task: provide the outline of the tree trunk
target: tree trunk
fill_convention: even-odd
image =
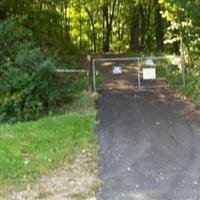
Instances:
[[[89,74],[88,75],[88,90],[90,93],[94,91],[93,75],[94,71],[93,73],[92,60],[93,59],[91,55],[87,55],[87,59],[88,69]]]
[[[164,35],[163,30],[162,17],[160,13],[160,4],[159,6],[158,0],[154,0],[155,12],[155,28],[156,44],[156,50],[160,51],[163,50],[163,45]]]
[[[111,30],[111,28],[112,30],[111,25],[107,25],[106,30],[104,42],[103,47],[103,51],[105,52],[109,52],[110,50],[110,44]]]
[[[86,11],[89,17],[91,23],[92,29],[92,40],[93,44],[94,52],[96,52],[96,36],[95,25],[93,16],[91,11],[86,7],[85,6],[85,11]]]
[[[139,48],[139,37],[140,15],[140,5],[136,5],[133,9],[132,14],[131,24],[130,31],[130,50],[133,51],[137,51]]]
[[[6,13],[2,11],[4,10],[0,8],[0,21],[4,20],[6,15],[4,14]]]
[[[104,33],[103,48],[103,52],[108,52],[109,50],[109,37],[111,37],[107,34],[109,34],[108,31],[109,21],[108,6],[108,2],[104,2],[103,9],[103,16],[104,20],[103,23]]]
[[[103,51],[105,52],[109,52],[110,50],[110,39],[112,31],[112,27],[115,10],[115,7],[117,0],[114,0],[112,6],[111,11],[109,16],[109,5],[108,1],[105,1],[103,7],[103,14],[105,21],[104,19],[105,27],[105,37],[103,43]]]

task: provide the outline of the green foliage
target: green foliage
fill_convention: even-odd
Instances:
[[[194,75],[191,75],[191,74],[187,76],[187,83],[185,87],[181,86],[183,87],[178,88],[178,90],[181,94],[191,97],[192,100],[199,106],[200,106],[200,82],[199,78]]]
[[[156,72],[158,77],[161,78],[166,78],[167,83],[172,86],[178,86],[182,84],[182,76],[181,72],[177,66],[172,64],[166,63],[164,64],[159,64],[156,68]]]
[[[44,110],[48,110],[48,109],[53,101],[51,92],[52,84],[52,69],[53,59],[46,57],[43,51],[35,46],[32,40],[31,31],[25,28],[21,25],[20,20],[10,20],[10,19],[0,24],[0,36],[1,40],[0,43],[3,47],[1,57],[1,76],[0,83],[1,87],[0,100],[0,121],[5,121],[28,120],[38,118]]]
[[[18,1],[14,0],[2,0],[0,3],[0,21],[10,18],[1,24],[0,33],[0,67],[0,77],[2,77],[9,66],[18,67],[21,58],[27,54],[21,50],[26,49],[31,52],[39,44],[40,47],[48,47],[48,51],[56,48],[60,56],[59,61],[67,60],[69,66],[76,66],[73,59],[69,60],[69,54],[75,54],[81,52],[95,52],[108,51],[110,46],[110,51],[134,51],[134,55],[137,56],[143,51],[146,55],[150,54],[154,51],[165,51],[169,53],[183,54],[187,68],[186,72],[196,72],[190,75],[196,77],[195,73],[199,74],[200,32],[200,2],[196,0],[194,1],[170,0],[156,0],[152,1],[140,0],[126,0],[122,1],[116,0],[104,1],[95,0],[91,1],[87,0],[70,0],[48,1],[22,0]],[[168,73],[164,68],[159,68],[158,75],[162,77],[166,75],[171,84],[179,84],[181,81],[181,76],[179,72]],[[61,89],[52,99],[56,98],[55,102],[66,95],[66,90],[61,87]],[[74,94],[77,86],[72,86],[75,88],[68,88],[69,97]],[[47,56],[43,60],[49,60],[49,63],[53,64]],[[0,88],[4,92],[5,87],[1,85]],[[180,53],[180,41],[182,44],[182,50]],[[71,81],[66,81],[68,87]],[[18,21],[12,19],[18,17]],[[40,50],[43,55],[47,54]],[[35,60],[32,55],[30,59]],[[23,55],[16,55],[21,53]]]
[[[78,93],[79,93],[87,87],[87,78],[86,76],[82,77],[84,75],[80,75],[76,76],[76,77],[74,81],[73,80],[73,85],[66,90],[66,91],[68,95],[69,96],[73,97],[74,96]]]
[[[198,90],[195,90],[192,96],[192,100],[199,106],[200,106],[200,87],[199,85]]]
[[[157,77],[161,78],[165,78],[166,76],[166,74],[167,72],[165,67],[161,65],[161,66],[156,67],[156,73]]]
[[[163,66],[159,66],[158,69],[158,75],[161,77],[165,77],[168,84],[172,87],[176,89],[177,89],[177,91],[183,95],[188,96],[199,106],[200,106],[200,80],[197,72],[192,71],[188,71],[187,75],[186,76],[186,84],[187,85],[183,86],[182,79],[182,74],[180,70],[176,66],[172,65],[165,65]]]
[[[10,122],[31,120],[39,118],[41,115],[46,114],[54,110],[57,105],[73,97],[79,91],[86,87],[86,80],[81,77],[76,77],[75,80],[67,80],[67,84],[63,84],[66,80],[60,79],[56,85],[57,79],[53,71],[53,67],[55,67],[57,58],[53,55],[47,57],[47,50],[43,49],[43,50],[35,45],[32,33],[29,29],[25,28],[22,22],[23,18],[14,19],[8,19],[0,24],[0,46],[2,46],[0,57],[1,66],[0,71],[0,122],[10,121]]]
[[[14,0],[0,0],[0,21],[8,17],[23,16],[27,16],[24,22],[33,32],[33,34],[39,44],[46,45],[49,47],[55,47],[60,50],[64,50],[70,53],[75,53],[79,51],[83,52],[87,51],[100,52],[106,44],[105,41],[110,45],[112,51],[127,51],[130,46],[130,40],[137,40],[139,46],[138,51],[154,50],[160,41],[161,46],[155,50],[165,50],[171,53],[173,52],[178,53],[180,39],[182,38],[184,43],[190,47],[199,49],[199,45],[198,40],[199,36],[200,16],[199,12],[200,6],[199,1],[168,0],[156,0],[152,1],[142,0],[111,0],[107,1],[99,0],[95,0],[91,1],[87,0],[64,0],[50,1],[22,0],[18,1]],[[131,39],[131,25],[133,25],[135,37]],[[162,48],[163,39],[169,44]],[[139,8],[138,16],[135,11]],[[135,24],[134,19],[138,19]],[[109,40],[107,40],[107,36],[109,36]]]
[[[200,16],[199,12],[200,6],[199,1],[163,0],[156,0],[152,1],[142,0],[108,0],[110,1],[95,0],[91,1],[87,0],[64,0],[50,1],[22,0],[18,1],[14,0],[1,0],[0,5],[0,20],[10,17],[21,16],[27,16],[24,22],[33,32],[34,37],[40,45],[57,48],[61,52],[76,53],[77,51],[84,52],[100,52],[105,46],[109,45],[112,51],[126,51],[129,49],[131,40],[135,40],[137,47],[132,47],[136,50],[141,51],[166,50],[171,53],[173,52],[178,53],[180,39],[184,39],[184,44],[189,45],[190,48],[199,48],[198,41],[199,36]],[[163,49],[163,40],[168,43]],[[134,37],[132,38],[131,28],[132,24]],[[138,15],[136,11],[139,7]],[[136,23],[133,19],[137,19]],[[158,44],[160,42],[160,48]]]

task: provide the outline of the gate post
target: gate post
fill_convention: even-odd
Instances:
[[[185,87],[186,86],[186,82],[185,67],[185,60],[184,49],[184,45],[182,37],[181,38],[180,48],[181,54],[181,64],[182,74],[182,78],[183,86]]]
[[[138,86],[140,90],[141,84],[141,78],[140,74],[141,62],[139,58],[138,59]]]
[[[87,55],[87,59],[88,71],[88,92],[90,92],[90,93],[94,91],[93,82],[93,76],[92,61],[92,56],[91,55]]]

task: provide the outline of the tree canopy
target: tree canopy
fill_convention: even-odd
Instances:
[[[26,21],[26,25],[33,30],[39,42],[46,43],[47,45],[71,51],[88,52],[130,51],[158,51],[177,52],[179,47],[180,37],[182,37],[186,45],[193,44],[198,46],[200,20],[199,16],[200,2],[197,0],[188,0],[184,1],[178,0],[95,0],[28,0],[1,0],[0,5],[0,19],[2,20],[8,17],[18,16],[22,15],[27,17]]]

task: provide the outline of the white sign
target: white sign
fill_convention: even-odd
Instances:
[[[149,80],[156,79],[156,69],[154,68],[143,68],[143,79],[145,80]]]
[[[154,61],[151,59],[146,59],[145,61],[145,65],[152,66],[154,65]]]
[[[114,66],[113,69],[112,73],[115,74],[121,74],[122,72],[122,67],[120,66]]]

